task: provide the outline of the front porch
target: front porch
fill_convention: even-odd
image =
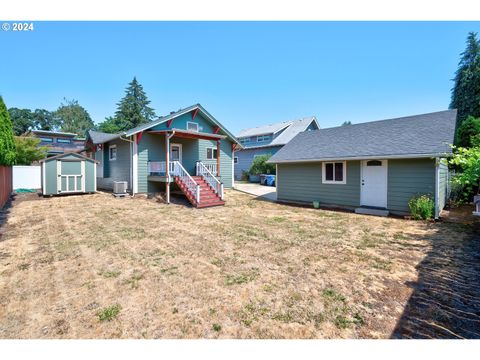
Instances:
[[[171,183],[175,183],[195,207],[202,207],[218,205],[223,205],[223,187],[221,161],[226,152],[222,150],[222,141],[226,137],[221,135],[189,131],[185,130],[171,129],[172,130],[149,131],[144,133],[142,139],[143,148],[139,149],[139,153],[142,153],[144,162],[139,162],[143,168],[143,178],[146,183],[147,192],[156,192],[165,191],[167,203],[170,202]]]

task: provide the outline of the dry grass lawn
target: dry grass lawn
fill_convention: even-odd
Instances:
[[[86,196],[69,196],[46,199],[25,195],[17,197],[3,226],[0,241],[0,338],[390,338],[398,326],[421,275],[419,266],[439,244],[450,250],[472,241],[472,228],[468,225],[427,223],[281,205],[257,200],[243,193],[227,191],[227,206],[198,210],[187,206],[162,204],[148,199],[116,199],[105,193]],[[444,329],[449,323],[433,314],[429,321]],[[406,325],[400,332],[411,336],[415,329]],[[453,270],[447,263],[443,269],[448,278]],[[446,336],[457,331],[453,326],[442,332]]]

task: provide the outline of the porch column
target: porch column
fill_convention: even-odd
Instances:
[[[169,145],[169,135],[167,131],[165,134],[165,144],[166,172],[166,180],[167,178],[166,187],[166,201],[168,205],[170,202],[170,177],[169,162],[170,158]]]
[[[217,177],[220,177],[220,140],[217,140],[217,173]]]

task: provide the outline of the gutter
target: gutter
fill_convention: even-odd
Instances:
[[[394,155],[370,155],[366,156],[346,157],[339,157],[308,159],[282,160],[275,161],[275,159],[271,159],[266,162],[268,163],[278,164],[287,163],[302,163],[311,162],[334,161],[359,160],[378,159],[400,159],[423,158],[447,157],[452,154],[436,154],[416,154]]]

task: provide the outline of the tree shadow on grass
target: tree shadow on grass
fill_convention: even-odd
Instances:
[[[396,327],[391,335],[392,338],[413,338],[417,339],[436,338],[446,339],[463,338],[480,338],[480,221],[475,220],[468,223],[440,223],[436,225],[437,232],[427,238],[431,243],[432,249],[417,267],[418,273],[418,281],[407,284],[414,290]]]

